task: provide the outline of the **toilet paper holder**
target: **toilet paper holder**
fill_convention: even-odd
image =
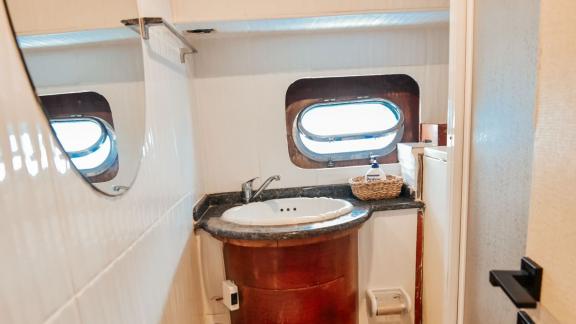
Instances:
[[[411,301],[409,295],[401,288],[386,288],[382,289],[371,289],[367,290],[367,298],[369,302],[370,312],[370,316],[378,316],[401,315],[408,313],[411,309]]]

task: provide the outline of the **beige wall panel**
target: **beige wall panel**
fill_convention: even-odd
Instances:
[[[39,34],[65,32],[105,28],[122,27],[120,20],[138,16],[137,0],[99,0],[97,1],[89,0],[7,0],[8,5],[17,34]]]
[[[203,313],[202,292],[203,290],[199,274],[200,270],[199,265],[199,261],[198,240],[196,236],[192,236],[188,241],[183,253],[171,286],[169,297],[165,306],[161,324],[188,324],[199,323],[202,321]]]
[[[533,177],[527,249],[527,254],[544,267],[542,294],[542,303],[560,323],[573,323],[576,316],[576,254],[573,250],[576,246],[576,206],[573,192],[576,181],[576,171],[573,164],[576,159],[576,91],[574,87],[576,83],[576,66],[573,61],[576,56],[576,25],[574,18],[576,3],[570,0],[542,1],[541,13],[539,78],[538,79],[538,108],[534,150]]]

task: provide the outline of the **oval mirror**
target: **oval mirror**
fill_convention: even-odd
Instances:
[[[127,191],[136,177],[143,152],[145,125],[145,91],[141,41],[139,35],[122,24],[120,20],[138,17],[137,0],[52,0],[48,1],[28,0],[5,0],[11,19],[12,27],[31,81],[48,122],[63,151],[67,153],[71,163],[81,176],[97,190],[108,195],[118,195]]]

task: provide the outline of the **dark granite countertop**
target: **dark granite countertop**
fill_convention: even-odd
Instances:
[[[228,209],[242,204],[240,192],[221,193],[208,195],[194,207],[194,219],[198,221],[196,227],[204,230],[217,238],[226,239],[249,240],[281,240],[309,238],[354,228],[369,219],[373,212],[380,211],[419,208],[425,207],[423,203],[410,197],[408,191],[404,188],[399,198],[374,201],[360,201],[354,197],[348,184],[340,184],[338,185],[330,185],[279,189],[265,190],[257,201],[282,198],[303,197],[327,197],[344,199],[350,202],[354,207],[351,213],[332,219],[320,222],[281,226],[249,226],[236,224],[222,220],[220,216]]]

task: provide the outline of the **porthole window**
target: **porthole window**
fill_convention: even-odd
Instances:
[[[40,99],[51,126],[63,149],[69,157],[72,163],[79,172],[92,183],[100,183],[109,181],[115,178],[118,173],[119,167],[118,149],[111,109],[107,99],[101,94],[91,91],[41,95]]]
[[[68,118],[51,119],[50,123],[63,148],[70,157],[76,168],[87,177],[94,177],[102,174],[109,170],[115,163],[117,159],[116,142],[114,133],[110,125],[104,120],[94,117],[72,117]]]
[[[292,162],[303,168],[323,168],[367,164],[371,158],[377,158],[380,163],[397,163],[396,145],[400,142],[414,142],[418,141],[419,123],[419,89],[417,83],[408,75],[384,75],[382,76],[360,76],[333,78],[301,79],[293,83],[289,88],[286,95],[286,117],[289,151]]]
[[[404,125],[404,118],[401,109],[391,101],[382,99],[359,99],[340,102],[324,102],[311,105],[298,114],[295,133],[298,133],[296,143],[301,152],[315,161],[336,161],[360,159],[370,156],[383,156],[395,150],[395,144],[400,141],[403,135]]]

